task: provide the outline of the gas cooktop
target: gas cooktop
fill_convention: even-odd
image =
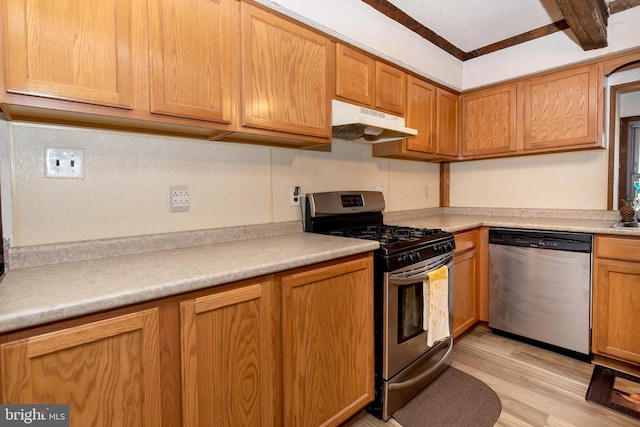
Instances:
[[[371,225],[338,230],[333,230],[326,233],[327,234],[338,236],[371,240],[375,240],[379,242],[382,248],[388,251],[419,246],[445,236],[447,234],[439,229],[416,228],[414,227],[387,225],[383,224],[381,225]]]

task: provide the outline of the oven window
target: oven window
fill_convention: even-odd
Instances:
[[[423,282],[413,284],[400,286],[398,289],[399,293],[398,297],[398,344],[408,340],[423,332]]]

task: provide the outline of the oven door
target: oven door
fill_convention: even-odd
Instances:
[[[449,281],[448,292],[449,326],[451,335],[453,324],[453,297],[454,293],[453,284],[453,253],[448,253],[389,272],[384,273],[383,335],[383,379],[388,380],[431,349],[427,344],[427,332],[423,328],[423,285],[428,273],[434,271],[444,265],[448,267],[448,277]]]

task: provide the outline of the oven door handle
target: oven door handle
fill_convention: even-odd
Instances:
[[[397,278],[389,277],[389,285],[395,286],[399,286],[409,284],[414,284],[417,282],[422,282],[428,278],[427,274],[421,274],[415,276],[409,277]]]
[[[388,391],[398,390],[411,387],[422,382],[424,379],[433,374],[434,371],[441,367],[437,364],[427,370],[423,371],[420,375],[413,377],[409,380],[397,383],[392,383],[388,385]],[[452,343],[448,348],[445,354],[442,358],[443,361],[449,356],[453,349]]]

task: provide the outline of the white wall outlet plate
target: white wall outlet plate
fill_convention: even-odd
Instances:
[[[189,192],[188,187],[184,186],[172,186],[169,190],[169,194],[170,212],[181,212],[188,211],[190,205]]]
[[[45,148],[45,177],[50,178],[59,178],[80,179],[84,178],[84,149],[60,148]]]

